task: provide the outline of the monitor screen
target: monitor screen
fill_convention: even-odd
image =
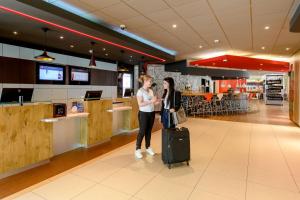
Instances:
[[[64,68],[62,67],[52,66],[41,64],[39,68],[39,79],[41,80],[58,81],[63,81],[64,79]]]
[[[131,88],[126,88],[124,93],[124,97],[131,97],[133,94],[133,89]]]
[[[85,97],[84,100],[100,100],[100,99],[102,95],[102,90],[98,90],[100,91],[86,91]]]
[[[70,72],[70,80],[72,81],[89,82],[89,69],[81,68],[77,68],[71,67]]]
[[[23,96],[23,101],[26,102],[31,102],[33,92],[33,88],[3,88],[1,95],[0,103],[1,102],[18,102],[19,100],[19,96]]]

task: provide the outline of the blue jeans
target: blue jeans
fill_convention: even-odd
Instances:
[[[164,109],[161,117],[161,121],[163,125],[164,128],[175,128],[175,123],[174,125],[173,121],[172,117],[170,117],[171,115],[169,110],[168,109]]]

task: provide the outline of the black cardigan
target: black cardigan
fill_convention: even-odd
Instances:
[[[173,91],[170,95],[170,109],[172,109],[172,108],[176,110],[174,111],[178,111],[181,105],[181,92],[179,91],[175,91],[175,105],[174,102],[174,93]],[[164,107],[164,100],[162,100],[161,114],[163,113]]]

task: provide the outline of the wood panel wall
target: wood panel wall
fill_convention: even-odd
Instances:
[[[82,128],[82,133],[83,135],[81,137],[82,141],[81,141],[86,147],[90,146],[106,141],[112,137],[112,119],[113,121],[112,113],[106,111],[112,109],[112,99],[108,99],[106,100],[85,101],[85,112],[89,113],[86,123],[87,126]]]
[[[26,84],[36,84],[36,66],[37,62],[29,60],[19,59],[15,58],[1,57],[0,55],[0,83]],[[117,86],[117,71],[112,71],[97,69],[91,69],[91,78],[90,85]],[[66,66],[66,77],[68,78],[69,71],[68,71],[70,67]],[[65,83],[68,84],[68,79]]]
[[[44,123],[39,120],[52,117],[52,104],[41,104],[39,105],[14,106],[0,107],[0,173],[4,173],[16,169],[48,159],[52,156],[52,139],[53,125],[50,123]]]

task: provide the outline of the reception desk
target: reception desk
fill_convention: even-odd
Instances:
[[[16,105],[10,105],[0,106],[0,174],[9,171],[20,168],[49,159],[52,155],[52,141],[53,125],[50,123],[44,123],[39,120],[44,118],[48,118],[52,116],[52,104],[31,104],[22,106]]]
[[[84,102],[84,113],[69,114],[65,117],[53,118],[53,108],[51,103],[34,103],[22,106],[18,105],[10,105],[0,106],[0,180],[4,173],[13,173],[23,168],[31,167],[40,162],[49,160],[54,155],[80,147],[91,147],[109,141],[113,134],[113,120],[114,122],[113,113],[117,111],[113,107],[113,102],[118,101],[124,103],[124,106],[117,109],[126,111],[122,113],[124,120],[122,123],[124,129],[129,131],[138,128],[138,121],[137,117],[138,108],[136,98],[119,98],[117,99],[104,99]],[[73,138],[79,138],[73,141],[65,141]]]

